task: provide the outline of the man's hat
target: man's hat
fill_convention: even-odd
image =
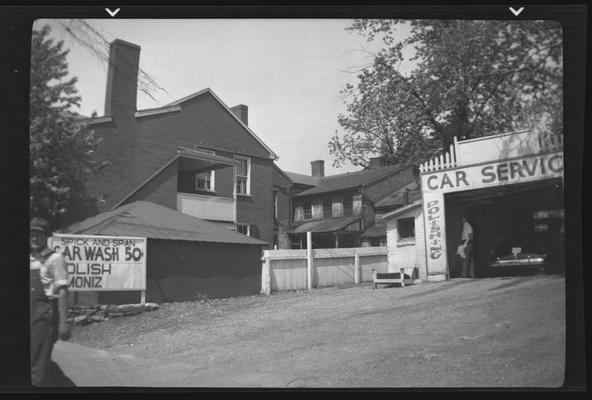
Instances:
[[[36,217],[31,220],[30,225],[30,230],[40,231],[48,234],[51,233],[50,230],[50,225],[48,221],[42,218],[41,218]]]

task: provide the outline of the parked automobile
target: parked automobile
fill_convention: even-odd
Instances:
[[[519,267],[523,266],[528,267],[544,267],[546,264],[547,254],[532,253],[528,253],[518,253],[508,254],[502,257],[497,257],[496,260],[490,262],[489,265],[491,267]]]
[[[521,241],[508,241],[501,245],[492,253],[492,258],[487,265],[494,270],[507,269],[518,269],[543,270],[547,272],[550,266],[549,262],[550,256],[544,245],[537,246],[523,240]]]

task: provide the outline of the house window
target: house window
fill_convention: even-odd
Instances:
[[[312,218],[312,208],[311,201],[304,201],[303,206],[304,219],[307,220],[313,219]]]
[[[397,226],[399,241],[404,240],[415,239],[415,233],[414,218],[403,218],[397,220],[398,225]]]
[[[236,156],[235,157],[239,162],[236,172],[236,190],[237,194],[246,195],[250,195],[250,159]]]
[[[237,224],[237,232],[246,235],[250,235],[250,225],[248,224]]]
[[[199,173],[195,175],[195,189],[199,191],[214,191],[214,183],[215,171],[206,171],[208,172]]]

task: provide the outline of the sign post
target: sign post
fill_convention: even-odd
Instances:
[[[312,232],[308,231],[310,232],[307,232],[307,284],[308,290],[312,290],[313,285],[312,280],[313,282],[313,265],[312,240]]]

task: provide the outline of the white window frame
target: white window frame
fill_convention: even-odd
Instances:
[[[195,185],[195,190],[200,191],[215,192],[215,172],[216,171],[212,170],[210,171],[206,171],[201,173],[197,173],[195,176],[194,187]],[[198,181],[199,177],[209,173],[210,175],[210,188],[199,188],[198,185]]]
[[[313,219],[312,210],[312,200],[306,200],[302,202],[303,216],[303,220],[308,221]],[[307,212],[307,205],[311,205],[310,206],[308,209],[308,213]],[[307,216],[307,214],[308,215],[308,219]]]
[[[234,156],[234,158],[238,160],[247,161],[247,166],[246,187],[246,191],[241,193],[238,189],[238,185],[239,177],[243,178],[245,176],[236,174],[235,181],[235,186],[236,194],[239,195],[246,196],[250,196],[251,194],[250,188],[251,174],[251,159],[248,157],[238,156]]]

